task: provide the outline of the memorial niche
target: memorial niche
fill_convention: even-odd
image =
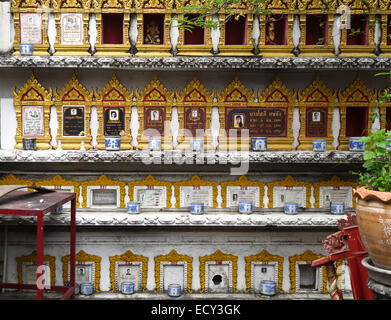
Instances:
[[[34,48],[33,55],[44,56],[48,56],[49,54],[48,50],[49,46],[47,35],[47,26],[48,14],[42,9],[46,8],[49,11],[50,1],[46,0],[13,0],[11,3],[11,12],[13,13],[13,17],[15,29],[15,39],[13,47],[14,50],[13,55],[21,55],[19,44],[33,44]]]
[[[93,90],[89,91],[80,83],[75,74],[73,74],[72,77],[64,87],[59,91],[55,89],[55,101],[54,103],[57,109],[57,116],[59,125],[56,139],[58,148],[58,142],[61,141],[61,148],[65,149],[89,149],[92,147],[89,143],[91,139],[90,130],[90,121],[91,105],[93,101]]]

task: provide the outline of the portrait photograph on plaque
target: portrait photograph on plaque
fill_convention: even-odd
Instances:
[[[134,201],[140,202],[141,208],[166,208],[167,190],[165,186],[134,186]]]
[[[328,116],[327,112],[328,108],[326,107],[308,107],[306,110],[306,137],[327,137],[327,124]]]
[[[255,207],[259,207],[259,187],[249,186],[244,187],[240,186],[227,186],[227,200],[226,198],[227,207],[235,207],[239,205],[239,202],[252,202]]]
[[[164,135],[164,124],[166,117],[166,111],[164,107],[144,107],[144,136],[154,137],[158,136],[163,137]]]
[[[63,106],[63,137],[85,136],[85,106]]]
[[[83,45],[83,18],[82,13],[62,13],[60,18],[61,34],[61,44],[66,45]]]
[[[45,136],[44,127],[44,106],[22,106],[22,136],[26,137],[41,136]]]
[[[213,186],[180,186],[180,207],[190,207],[191,203],[202,203],[208,207],[213,207]]]
[[[41,13],[20,13],[20,43],[37,44],[42,44],[42,17]]]
[[[184,129],[186,129],[184,133],[185,137],[204,137],[206,128],[206,107],[184,107]],[[204,132],[201,136],[199,133],[203,131]]]
[[[120,132],[125,130],[125,108],[123,107],[103,107],[104,113],[104,136],[120,136]]]

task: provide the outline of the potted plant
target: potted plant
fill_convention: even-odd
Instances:
[[[389,148],[389,143],[391,139],[391,131],[384,129],[376,130],[372,129],[368,130],[369,134],[361,139],[365,144],[363,171],[358,173],[357,172],[359,189],[354,190],[354,194],[358,199],[356,210],[357,223],[361,238],[366,249],[374,265],[380,268],[391,270],[391,148]],[[391,97],[391,94],[387,89],[380,98],[380,103]],[[373,123],[378,116],[375,112],[372,122]],[[380,119],[384,122],[386,120]]]

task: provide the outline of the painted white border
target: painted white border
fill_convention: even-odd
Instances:
[[[120,186],[87,186],[87,206],[91,208],[116,208],[120,207]],[[92,194],[93,190],[97,190],[98,189],[112,189],[117,190],[117,194],[116,205],[93,205],[92,202]]]

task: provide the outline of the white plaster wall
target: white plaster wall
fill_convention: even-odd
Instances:
[[[105,232],[96,230],[89,232],[78,228],[76,253],[82,250],[89,254],[101,256],[101,268],[100,291],[110,291],[109,257],[122,254],[129,250],[136,254],[140,254],[149,258],[148,265],[147,290],[151,291],[155,289],[155,268],[154,257],[168,254],[173,248],[180,254],[185,254],[193,257],[192,290],[200,291],[199,257],[212,254],[218,249],[224,253],[238,256],[237,291],[244,292],[246,288],[245,277],[245,256],[257,254],[264,250],[284,258],[283,267],[283,278],[282,287],[285,292],[289,292],[290,288],[289,267],[289,256],[303,253],[308,249],[317,254],[326,254],[323,250],[322,241],[330,232],[325,231],[313,232],[271,232],[260,229],[256,231],[246,230],[232,232],[216,229],[207,231],[202,229],[190,231],[181,231],[169,229],[155,230],[149,228],[148,230],[126,229],[114,230]],[[29,232],[8,231],[8,249],[7,282],[17,282],[17,270],[16,257],[28,255],[35,249],[35,231]],[[51,228],[45,228],[45,253],[56,257],[56,285],[62,285],[62,256],[69,254],[69,233]],[[2,245],[3,237],[0,241],[0,246]]]
[[[12,48],[14,37],[13,19],[12,18],[10,12],[11,4],[10,0],[6,2],[0,2],[0,28],[1,32],[0,33],[0,54],[9,52]]]
[[[0,99],[0,115],[1,135],[0,133],[1,140],[1,144],[0,142],[1,149],[14,149],[16,142],[15,138],[17,126],[16,115],[15,109],[13,105],[13,99],[5,98]]]

